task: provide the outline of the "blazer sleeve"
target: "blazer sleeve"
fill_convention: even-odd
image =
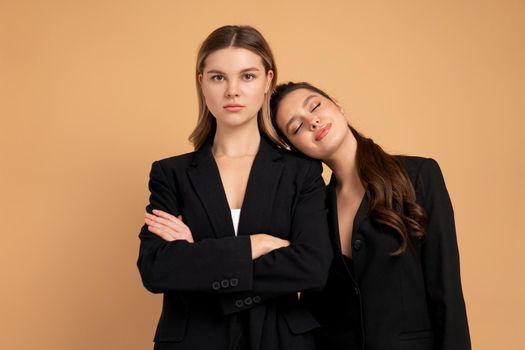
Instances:
[[[471,348],[467,318],[460,277],[460,265],[453,210],[447,189],[438,163],[432,159],[426,159],[421,166],[416,187],[417,195],[422,197],[422,204],[428,215],[426,237],[422,247],[422,262],[426,284],[428,301],[436,345],[436,349],[455,349],[459,350]]]
[[[139,255],[137,265],[145,288],[154,293],[161,293],[171,291],[184,291],[227,292],[251,290],[253,286],[253,270],[251,256],[251,246],[249,237],[229,237],[218,239],[206,239],[195,243],[179,240],[168,242],[148,231],[147,225],[143,225],[139,235],[140,243]],[[152,164],[149,183],[150,197],[146,209],[150,214],[154,208],[176,215],[180,214],[178,196],[168,182],[161,163],[157,161]]]
[[[224,313],[229,314],[253,307],[256,303],[250,301],[254,300],[259,302],[269,298],[281,295],[295,293],[299,291],[314,290],[323,288],[326,282],[333,254],[331,249],[325,204],[325,185],[321,176],[322,168],[321,163],[312,161],[308,170],[298,198],[292,221],[290,239],[290,246],[275,250],[253,261],[253,291],[231,295],[221,295],[220,302]]]

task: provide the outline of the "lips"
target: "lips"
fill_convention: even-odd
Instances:
[[[327,123],[323,125],[319,128],[319,130],[315,135],[315,141],[321,141],[328,133],[332,127],[332,123]]]
[[[321,126],[315,135],[315,141],[319,141],[323,139],[328,133],[331,128],[332,124],[333,123],[328,123]]]
[[[245,107],[244,105],[236,104],[228,104],[224,106],[223,107],[223,108],[229,111],[234,111],[232,112],[239,111]]]

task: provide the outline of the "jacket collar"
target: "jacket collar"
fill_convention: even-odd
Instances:
[[[238,236],[259,233],[265,222],[271,222],[271,211],[278,186],[283,167],[282,158],[282,151],[268,141],[265,137],[261,135],[261,142],[251,168],[241,209],[238,231]],[[188,176],[212,224],[216,238],[235,236],[230,210],[220,176],[219,170],[212,153],[213,137],[210,137],[202,147],[194,153],[194,157],[188,170]]]
[[[329,184],[327,185],[326,192],[326,203],[329,213],[329,222],[332,239],[338,252],[342,252],[340,241],[340,235],[338,222],[337,203],[337,197],[336,190],[337,180],[334,174],[332,173]],[[366,191],[355,215],[352,227],[352,237],[354,237],[357,231],[368,216],[369,196],[368,191]]]

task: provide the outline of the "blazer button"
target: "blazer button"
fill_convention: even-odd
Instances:
[[[358,239],[356,239],[355,241],[354,239],[353,248],[357,251],[359,251],[361,249],[362,245],[362,241]]]
[[[219,290],[221,286],[221,284],[217,281],[216,281],[212,283],[212,289],[215,290]]]
[[[243,300],[239,299],[235,301],[235,305],[237,308],[241,308],[245,305],[244,304]]]
[[[251,305],[253,303],[253,299],[250,297],[246,297],[244,300],[244,304],[247,305]]]
[[[256,303],[260,303],[261,301],[261,297],[257,295],[253,297],[253,302]]]
[[[231,279],[230,280],[230,286],[234,287],[238,286],[238,280],[237,278],[233,278]]]
[[[227,288],[231,285],[230,284],[229,280],[225,279],[221,281],[221,287],[223,288]]]

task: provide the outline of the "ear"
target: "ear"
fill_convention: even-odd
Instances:
[[[267,94],[271,85],[271,84],[273,80],[274,74],[273,70],[268,70],[267,75],[266,74],[267,80],[265,90],[265,94]]]
[[[202,73],[199,73],[197,77],[198,82],[199,86],[200,92],[202,95],[205,100],[205,98],[204,93],[202,85],[203,75]]]

